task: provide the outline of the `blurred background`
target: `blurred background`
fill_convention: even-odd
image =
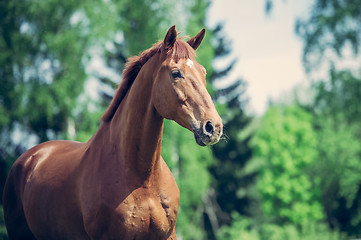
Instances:
[[[181,192],[181,199],[177,222],[178,239],[305,240],[355,239],[361,237],[361,87],[361,0],[267,0],[253,1],[231,0],[74,0],[0,0],[0,194],[11,164],[27,149],[41,142],[54,139],[70,139],[85,142],[94,134],[119,82],[126,59],[148,48],[159,39],[163,39],[168,28],[175,24],[182,35],[193,36],[206,26],[206,37],[198,51],[198,61],[207,69],[209,90],[225,125],[225,139],[213,147],[202,148],[196,145],[192,133],[169,121],[165,122],[162,154],[176,179]],[[7,239],[2,207],[0,207],[0,239]]]

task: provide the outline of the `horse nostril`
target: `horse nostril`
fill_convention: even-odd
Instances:
[[[213,133],[214,128],[212,122],[211,121],[207,121],[205,125],[205,131],[210,134],[214,134]]]

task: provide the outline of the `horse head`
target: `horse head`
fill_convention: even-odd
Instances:
[[[201,43],[205,34],[205,28],[194,37],[190,39],[186,42],[177,38],[177,33],[174,26],[168,30],[163,42],[164,54],[160,68],[155,74],[155,80],[152,95],[153,104],[158,113],[163,117],[174,121],[193,132],[197,143],[202,146],[211,145],[218,142],[223,132],[223,126],[222,121],[218,113],[206,88],[206,69],[195,60],[195,51]]]

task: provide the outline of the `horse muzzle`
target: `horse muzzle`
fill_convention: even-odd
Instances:
[[[201,127],[192,126],[195,139],[198,145],[202,146],[206,146],[216,144],[220,139],[223,133],[223,125],[221,124],[214,124],[209,120],[200,126]]]

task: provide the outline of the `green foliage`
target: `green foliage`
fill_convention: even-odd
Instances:
[[[219,221],[227,222],[232,212],[237,211],[243,214],[248,214],[248,211],[253,198],[250,188],[254,182],[254,176],[255,172],[250,168],[244,168],[252,155],[252,150],[249,145],[253,135],[252,134],[253,129],[249,126],[251,119],[244,114],[243,112],[239,111],[239,107],[235,107],[231,108],[229,104],[227,104],[227,111],[222,114],[222,110],[220,113],[225,122],[224,130],[227,138],[211,148],[216,159],[211,168],[211,172],[216,181],[213,184],[216,191],[217,202],[221,208],[228,216],[224,216],[223,219],[219,216]],[[222,216],[222,213],[217,213],[221,216]],[[229,118],[227,122],[227,117]]]
[[[319,179],[311,179],[306,170],[311,167],[317,158],[316,143],[316,136],[312,128],[311,115],[297,107],[270,107],[262,120],[262,124],[256,133],[253,141],[255,154],[253,157],[263,159],[265,166],[260,169],[257,186],[261,196],[261,207],[264,214],[270,218],[274,222],[283,224],[290,223],[297,225],[301,225],[308,221],[317,221],[324,218],[320,202]]]
[[[320,154],[318,163],[312,171],[316,175],[320,177],[323,197],[323,205],[326,213],[333,226],[338,228],[351,234],[360,234],[359,229],[361,225],[360,212],[361,210],[359,206],[361,178],[359,174],[361,170],[360,159],[361,144],[354,128],[344,123],[335,125],[332,119],[321,118],[319,122],[318,139],[318,147]]]
[[[259,240],[260,238],[259,234],[256,229],[252,227],[252,220],[246,217],[240,215],[236,213],[232,213],[232,222],[231,226],[223,226],[217,233],[217,239],[228,240]]]
[[[125,54],[128,56],[137,55],[142,51],[149,47],[158,40],[163,40],[164,34],[169,27],[169,24],[175,24],[179,22],[179,18],[175,17],[171,12],[172,6],[177,5],[176,1],[167,1],[159,0],[161,1],[143,0],[125,0],[121,2],[121,9],[119,13],[120,23],[120,28],[124,36]]]
[[[77,129],[76,136],[75,140],[82,142],[86,142],[87,141],[94,135],[98,128],[100,123],[100,120],[103,114],[103,111],[97,110],[99,111],[89,111],[84,105],[83,111],[78,115],[77,116],[74,128]]]
[[[49,139],[49,130],[53,130],[55,134],[64,132],[68,118],[72,117],[71,110],[76,104],[76,99],[83,90],[83,84],[85,80],[85,73],[81,63],[86,44],[86,38],[79,36],[77,27],[72,25],[70,20],[79,3],[69,1],[60,7],[56,1],[26,2],[25,7],[23,2],[12,1],[8,3],[8,7],[14,10],[7,13],[3,20],[1,25],[7,27],[2,36],[6,44],[2,50],[8,57],[0,64],[4,66],[2,73],[2,82],[7,86],[2,94],[4,109],[8,110],[7,114],[11,120],[11,126],[15,121],[27,127],[27,131],[34,133],[43,141]],[[14,23],[9,23],[9,19],[14,19]],[[67,46],[69,42],[73,43],[71,47]],[[23,114],[27,118],[20,118]]]
[[[304,39],[304,63],[308,71],[316,70],[320,63],[327,61],[331,63],[329,67],[329,76],[313,83],[314,101],[306,107],[314,114],[314,125],[317,136],[319,156],[318,163],[313,169],[313,175],[320,176],[320,184],[322,191],[322,203],[328,222],[331,226],[347,233],[352,236],[359,237],[361,233],[360,228],[360,215],[361,183],[359,178],[361,149],[360,141],[361,131],[359,121],[361,115],[359,104],[361,97],[361,82],[359,72],[333,67],[341,64],[350,57],[346,50],[350,50],[356,60],[359,56],[361,31],[360,30],[361,2],[357,0],[346,1],[342,0],[317,0],[313,5],[310,18],[299,20],[296,26],[296,32]],[[360,68],[359,61],[355,61],[356,68]]]
[[[53,0],[45,1],[2,1],[0,23],[1,27],[0,48],[1,53],[0,64],[1,87],[0,92],[0,125],[1,133],[8,132],[1,138],[2,146],[8,149],[14,149],[12,140],[8,140],[7,134],[19,128],[24,135],[35,135],[39,142],[58,137],[65,137],[69,121],[73,121],[75,117],[74,113],[79,95],[84,91],[84,83],[86,79],[85,67],[83,63],[87,62],[89,43],[93,44],[97,41],[88,29],[93,29],[88,17],[84,12],[85,8],[91,6],[95,9],[100,7],[102,3],[95,1],[69,1],[65,3]],[[18,155],[13,152],[5,151],[9,155]],[[103,29],[104,36],[108,30]],[[21,143],[20,148],[24,147]]]
[[[303,59],[307,70],[312,70],[324,60],[329,61],[334,61],[334,59],[324,58],[326,51],[334,53],[342,59],[345,47],[350,47],[355,55],[359,53],[361,36],[360,24],[361,10],[360,12],[361,0],[317,0],[313,5],[310,17],[307,20],[299,19],[296,24],[296,31],[299,36],[303,38],[304,42]]]
[[[274,224],[265,224],[259,225],[254,222],[253,219],[234,213],[232,216],[233,217],[232,226],[225,226],[221,228],[217,235],[217,239],[228,240],[299,240],[335,240],[348,239],[344,236],[335,231],[330,230],[327,225],[311,221],[307,222],[300,227],[295,225],[289,224],[282,226]]]
[[[349,102],[350,105],[343,105],[350,98],[357,98],[351,90],[347,98],[342,97],[342,87],[336,88],[333,87],[328,90],[319,91],[315,104],[315,116],[317,117],[315,123],[317,130],[317,138],[318,142],[317,147],[319,154],[318,164],[312,169],[313,175],[319,175],[322,192],[322,199],[323,207],[330,225],[339,229],[353,236],[359,236],[361,223],[360,214],[361,210],[359,205],[361,180],[359,173],[361,170],[360,160],[361,144],[359,140],[360,132],[360,127],[357,121],[359,114],[352,107],[353,102]],[[329,104],[322,106],[319,102],[329,100]],[[347,84],[347,80],[340,85]],[[321,90],[322,83],[319,86]],[[334,100],[339,99],[339,101]]]
[[[312,106],[316,114],[330,117],[339,123],[345,122],[349,124],[356,125],[358,134],[361,136],[361,128],[357,127],[359,122],[358,120],[361,115],[361,110],[358,103],[361,99],[361,75],[352,73],[350,70],[336,70],[333,66],[329,71],[329,76],[327,80],[322,81],[318,81],[313,84],[313,88],[315,91],[315,98]]]
[[[3,209],[1,204],[0,207],[0,239],[5,240],[9,239],[7,237],[7,232],[5,226],[4,218],[3,216],[4,214]]]
[[[244,168],[252,155],[252,150],[249,144],[253,134],[253,130],[251,124],[251,118],[243,112],[243,108],[247,101],[244,96],[247,84],[243,79],[236,79],[221,89],[214,89],[213,94],[213,98],[216,103],[217,109],[222,119],[224,126],[224,135],[222,141],[211,147],[214,157],[214,163],[211,165],[210,170],[212,177],[211,187],[207,194],[205,205],[206,209],[205,224],[210,226],[206,228],[207,232],[207,239],[216,239],[216,233],[221,226],[230,223],[232,212],[236,211],[245,215],[249,215],[251,206],[255,204],[252,188],[255,180],[255,173],[252,168]],[[231,45],[228,40],[223,31],[223,27],[220,23],[213,31],[213,41],[214,55],[217,59],[222,58],[223,61],[229,61],[227,58],[231,52]],[[222,78],[228,74],[233,68],[236,61],[233,58],[228,66],[222,69],[218,69],[214,68],[212,74],[208,79],[212,82],[222,81]]]
[[[186,5],[188,5],[189,11],[189,15],[188,20],[186,26],[187,34],[190,36],[195,36],[205,25],[207,9],[210,3],[210,0],[196,0],[194,1],[187,1]],[[203,40],[201,46],[197,50],[197,61],[205,67],[207,71],[207,76],[212,76],[213,71],[212,62],[215,56],[214,49],[212,45],[212,40],[214,39],[213,30],[207,29],[205,38]],[[213,88],[212,90],[211,84],[207,84],[207,88],[212,95]]]

